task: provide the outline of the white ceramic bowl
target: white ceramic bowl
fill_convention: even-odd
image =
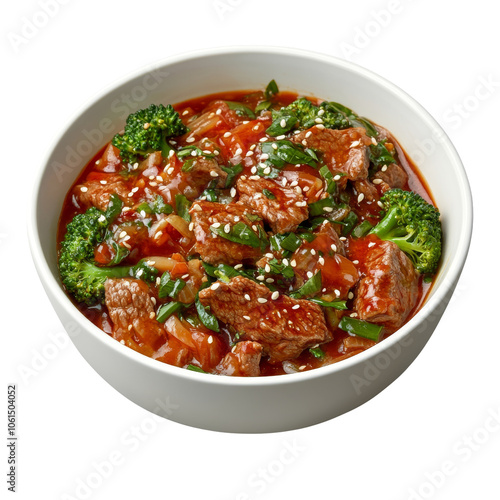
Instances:
[[[177,56],[135,74],[105,91],[81,110],[66,127],[44,161],[37,178],[29,226],[31,250],[40,278],[54,308],[80,353],[103,378],[125,396],[148,410],[180,423],[207,429],[232,432],[268,432],[294,429],[325,421],[352,409],[367,401],[393,382],[414,360],[431,335],[450,299],[466,258],[472,230],[472,200],[466,174],[454,148],[436,121],[417,103],[399,88],[373,73],[350,63],[323,55],[291,49],[242,47],[210,50]],[[56,232],[58,220],[65,195],[87,161],[122,128],[127,114],[151,103],[174,103],[210,93],[238,89],[261,89],[274,77],[281,90],[291,90],[339,102],[389,129],[418,164],[430,187],[442,215],[445,237],[442,264],[431,293],[419,313],[396,333],[371,349],[337,364],[303,373],[255,379],[206,375],[167,365],[144,356],[120,344],[98,329],[77,310],[65,294],[59,281],[56,258]]]

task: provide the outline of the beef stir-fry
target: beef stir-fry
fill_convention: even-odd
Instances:
[[[202,97],[172,106],[152,105],[129,116],[123,129],[86,167],[68,194],[61,215],[58,238],[59,266],[63,286],[77,306],[94,324],[121,343],[156,360],[190,370],[230,376],[258,376],[298,372],[332,364],[370,348],[400,328],[414,315],[430,287],[441,256],[441,227],[439,215],[417,171],[391,133],[340,104],[280,91],[273,80],[264,91],[232,92]]]

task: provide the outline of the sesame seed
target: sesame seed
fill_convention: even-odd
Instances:
[[[152,187],[156,187],[158,185],[157,182],[151,182],[148,184]]]
[[[241,150],[243,149],[239,148],[235,151],[235,156],[241,155],[243,151]]]
[[[323,257],[321,255],[318,260],[318,261],[320,265],[324,265],[325,263],[325,261]]]
[[[312,133],[313,132],[309,131],[305,134],[305,138],[309,138],[312,134]]]
[[[374,242],[370,242],[368,245],[369,248],[373,247],[375,244]]]
[[[189,226],[188,227],[190,231],[193,231],[194,227],[194,222],[190,222]]]
[[[377,203],[379,207],[384,208],[384,206],[382,202],[381,201],[377,201]]]
[[[134,170],[138,169],[139,165],[137,162],[133,164],[132,169]]]
[[[240,221],[240,217],[238,216],[234,216],[234,222],[238,222]]]
[[[251,151],[247,151],[246,156],[247,157],[249,157],[253,155],[254,153],[254,152],[250,150]]]
[[[301,305],[297,304],[291,307],[293,308],[291,309],[296,310],[300,308],[300,306]]]
[[[353,299],[354,297],[354,296],[353,292],[349,292],[348,295],[348,299]]]
[[[198,155],[198,152],[196,150],[193,150],[193,152],[192,150],[190,154],[192,154],[190,155],[194,157]]]
[[[217,114],[215,115],[220,115],[222,112],[223,111],[219,108],[220,109],[217,109],[215,113]]]
[[[249,149],[253,151],[256,147],[256,144],[252,144]]]
[[[212,224],[212,227],[215,228],[219,228],[221,225],[221,223],[217,222],[216,222]]]
[[[377,145],[378,144],[375,138],[373,137],[371,137],[371,141],[373,145]]]
[[[373,179],[372,183],[376,185],[380,184],[384,181],[383,180],[379,178],[374,178],[376,179]]]
[[[223,134],[224,135],[222,136],[226,138],[231,136],[231,132],[227,131],[229,132],[226,132]]]
[[[107,183],[107,181],[105,180],[101,180],[100,183],[102,185],[106,185]]]
[[[359,315],[355,312],[354,311],[351,315],[350,313],[350,317],[354,318],[358,316]]]
[[[217,150],[214,150],[213,153],[216,157],[217,156],[221,153]]]
[[[129,332],[130,331],[132,330],[132,326],[130,323],[127,328]],[[124,345],[125,343],[124,341],[120,341],[123,342]]]
[[[153,319],[155,316],[155,312],[151,311],[153,312],[150,312],[149,317],[151,319]]]
[[[262,304],[266,303],[269,301],[266,298],[260,297],[256,299],[258,300],[257,301]]]
[[[106,217],[103,215],[102,215],[98,218],[98,222],[104,222],[106,221]]]
[[[306,274],[308,278],[312,278],[313,277],[313,273],[310,271],[309,270]]]
[[[191,136],[192,137],[187,138],[186,141],[187,143],[191,143],[195,141],[195,138]]]
[[[284,119],[283,118],[280,122],[280,126],[283,128],[286,127],[286,120]]]
[[[162,278],[158,277],[156,279],[156,285],[160,285],[161,283],[161,279]]]
[[[229,233],[231,229],[231,227],[229,223],[227,223],[224,227],[224,233],[229,234]]]
[[[230,196],[234,198],[236,195],[236,190],[233,186],[230,191]]]
[[[276,143],[272,143],[272,145],[271,145],[273,149],[277,150],[278,149],[278,145]]]
[[[353,260],[352,263],[356,265],[360,264],[359,263],[359,260]]]
[[[251,169],[251,173],[254,174],[258,173],[257,172],[257,167],[255,166],[254,165]]]
[[[331,207],[325,206],[324,208],[323,206],[323,211],[328,212],[333,212],[333,207]]]
[[[88,190],[89,189],[85,186],[83,186],[80,188],[81,192],[87,192]]]
[[[307,142],[306,139],[304,139],[300,142],[305,146],[307,146]]]
[[[266,278],[266,283],[270,283],[268,284],[274,283],[275,280],[272,278]]]
[[[285,176],[282,180],[282,186],[285,187],[287,183],[287,180]]]
[[[320,109],[319,110],[317,114],[319,115],[317,116],[322,116],[324,114],[325,110],[322,108]]]
[[[358,195],[357,202],[360,203],[364,200],[365,196],[364,193],[361,193]]]
[[[264,168],[263,172],[266,176],[267,175],[271,172],[271,168],[270,166],[266,166],[268,167]]]
[[[308,204],[307,203],[306,201],[299,201],[294,204],[298,207],[304,207]]]
[[[210,335],[207,340],[208,344],[212,344],[213,342],[213,337],[214,336]]]
[[[245,294],[244,297],[248,302],[249,300],[250,302],[251,298],[249,294]]]
[[[174,167],[169,167],[166,172],[167,172],[168,175],[171,175],[173,173],[174,169]]]
[[[258,131],[259,129],[259,125],[255,125],[253,128],[254,131]]]
[[[126,237],[127,236],[127,232],[125,231],[121,231],[119,235],[120,240],[121,239]]]
[[[262,159],[260,160],[265,160],[269,158],[269,155],[267,153],[263,153],[264,154],[261,154],[260,158]]]
[[[220,287],[220,283],[216,282],[217,283],[212,284],[210,288],[210,289],[215,291],[216,290]]]
[[[311,249],[311,253],[312,255],[316,255],[316,253],[315,249]]]
[[[216,177],[220,176],[219,175],[215,170],[211,170],[210,172],[210,176],[215,178]]]
[[[151,175],[147,178],[150,180],[154,180],[155,176],[153,175]]]
[[[241,123],[246,124],[250,123],[249,122],[248,120],[245,120]]]
[[[263,137],[259,139],[259,142],[267,142],[267,138],[265,137]]]
[[[197,211],[202,211],[202,208],[198,205],[200,204],[195,204],[192,206],[192,210]]]
[[[243,266],[242,264],[236,264],[234,267],[235,270],[241,269]]]
[[[260,281],[264,281],[265,277],[266,276],[260,275],[255,278]]]
[[[302,188],[299,186],[295,186],[294,191],[298,194],[302,194]]]
[[[353,141],[350,146],[350,148],[352,148],[357,147],[360,143],[360,141],[358,140],[354,141]]]
[[[253,175],[248,178],[251,180],[260,180],[260,176],[256,175]]]
[[[318,117],[314,119],[315,123],[320,124],[324,123],[322,122],[324,121],[320,118]]]
[[[310,189],[309,186],[305,186],[302,190],[304,192],[310,191],[308,190]]]
[[[290,263],[291,266],[295,268],[297,264],[296,260],[294,258]]]
[[[245,315],[242,317],[246,320],[250,320],[251,318],[249,316]]]
[[[278,291],[274,291],[271,296],[271,299],[274,300],[278,299],[279,297],[279,293]]]
[[[342,235],[339,239],[342,241],[346,241],[347,239],[347,237],[343,236]]]
[[[139,187],[135,187],[130,191],[133,193],[137,192],[139,189]]]
[[[298,181],[294,180],[296,181],[292,181],[290,184],[290,187],[294,187],[298,185]]]
[[[335,289],[334,292],[337,297],[341,296],[340,295],[340,291],[337,289]]]
[[[301,371],[305,370],[306,366],[307,365],[302,365],[298,367],[299,371]]]
[[[388,171],[386,170],[388,169],[387,165],[383,165],[381,169],[382,172]]]
[[[162,235],[163,233],[162,231],[158,231],[155,235],[154,237],[155,239],[159,239]]]
[[[277,140],[281,140],[285,139],[286,135],[282,134],[284,135],[277,136],[276,139]]]
[[[258,227],[255,225],[253,225],[251,226],[254,231],[258,231]]]
[[[326,127],[322,124],[318,124],[317,126],[316,124],[316,128],[320,130],[326,129],[324,128]]]
[[[285,266],[289,266],[289,262],[288,259],[284,258],[282,261],[282,262]]]
[[[264,270],[265,268],[265,272],[267,273],[270,273],[271,271],[270,265],[268,264],[266,264]]]

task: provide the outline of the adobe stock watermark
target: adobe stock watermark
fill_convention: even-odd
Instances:
[[[407,0],[403,2],[399,0],[390,0],[384,8],[370,11],[370,18],[366,21],[355,27],[353,36],[350,42],[344,41],[340,43],[340,48],[344,58],[348,60],[352,60],[353,56],[357,56],[364,50],[371,45],[374,39],[378,37],[381,33],[391,25],[395,17],[404,12],[404,4],[413,0]]]
[[[135,452],[140,449],[143,444],[147,442],[154,433],[158,431],[159,424],[164,421],[160,415],[167,417],[171,416],[180,406],[171,401],[169,397],[165,397],[162,399],[158,397],[155,401],[157,405],[152,414],[145,417],[136,425],[132,425],[120,434],[117,445],[107,453],[98,459],[91,462],[87,472],[74,479],[74,487],[70,493],[62,493],[59,500],[85,500],[90,499],[93,495],[114,473],[118,469],[126,463]]]
[[[145,105],[150,94],[162,84],[171,73],[158,67],[154,67],[144,75],[139,83],[133,87],[128,93],[122,93],[111,102],[108,116],[103,117],[94,127],[81,129],[81,138],[75,145],[65,145],[65,155],[63,161],[52,161],[51,167],[58,181],[62,183],[67,174],[73,174],[81,170],[91,158],[98,148],[102,147],[105,141],[116,129],[115,121],[117,116],[124,123],[129,114],[136,111]]]
[[[265,463],[260,467],[249,475],[246,482],[247,489],[241,491],[235,496],[235,500],[248,500],[256,498],[256,496],[261,495],[282,476],[283,476],[291,465],[297,461],[307,448],[294,439],[291,441],[283,441],[281,450],[277,453],[275,457]]]
[[[407,500],[427,500],[433,497],[438,491],[442,489],[451,478],[459,473],[466,463],[470,461],[487,443],[499,433],[500,429],[500,406],[497,408],[490,408],[482,423],[471,432],[463,434],[460,438],[456,440],[451,449],[451,457],[444,460],[433,470],[424,473],[424,480],[417,486],[408,490],[408,495]]]
[[[75,322],[71,321],[65,325],[66,332],[62,331],[49,332],[48,335],[49,340],[44,343],[40,348],[32,348],[29,353],[27,361],[18,365],[17,370],[21,378],[22,382],[26,385],[33,383],[41,374],[45,372],[50,365],[58,358],[71,342],[70,337],[75,337],[81,333],[81,327]]]
[[[220,20],[224,20],[226,14],[231,13],[235,10],[235,8],[242,4],[244,0],[215,0],[211,3],[218,16]]]
[[[28,16],[23,16],[20,20],[20,26],[17,32],[10,31],[7,35],[8,40],[13,50],[16,54],[43,30],[49,24],[51,20],[57,16],[62,6],[66,5],[72,0],[39,0],[37,3],[39,8],[35,12]]]
[[[482,106],[484,102],[490,99],[497,91],[500,86],[500,82],[494,75],[490,74],[486,76],[478,76],[473,90],[460,101],[455,103],[444,111],[442,115],[443,122],[450,125],[451,128],[455,130],[461,127],[463,123],[467,120]]]

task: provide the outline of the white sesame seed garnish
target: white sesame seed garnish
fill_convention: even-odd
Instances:
[[[241,269],[243,266],[243,264],[236,264],[234,267],[235,270]]]
[[[153,310],[151,313],[150,311],[149,318],[152,319],[155,317],[155,313]]]
[[[104,222],[106,221],[106,217],[103,215],[102,215],[98,218],[98,222]]]
[[[279,297],[279,293],[278,291],[274,291],[271,296],[271,299],[274,300],[278,299]]]
[[[310,271],[309,270],[306,274],[309,279],[313,277],[313,273]]]
[[[298,367],[299,371],[304,371],[306,367],[306,365],[302,365]]]
[[[312,255],[316,255],[316,253],[315,249],[311,249],[311,253]]]
[[[107,183],[107,181],[105,180],[101,180],[100,183],[102,185],[106,185]]]
[[[155,235],[154,237],[155,239],[159,239],[162,235],[163,233],[162,231],[158,231]]]
[[[235,197],[237,192],[236,189],[237,188],[232,187],[230,191],[230,195],[233,199]]]
[[[132,169],[134,170],[138,169],[139,165],[137,162],[133,164]]]
[[[387,165],[383,165],[381,169],[382,172],[388,171],[386,170],[388,169]]]
[[[333,212],[333,207],[325,206],[324,208],[323,206],[323,211],[328,212]]]
[[[289,266],[289,262],[288,259],[284,258],[282,261],[283,265],[288,266]]]
[[[337,297],[340,297],[340,293],[341,294],[339,290],[337,289],[335,289],[334,292]]]
[[[350,148],[352,148],[357,147],[360,143],[360,141],[358,140],[354,141],[353,141],[350,146]]]
[[[375,244],[374,242],[370,242],[368,245],[369,248],[373,247]]]
[[[242,154],[242,152],[243,152],[241,148],[238,148],[235,152],[235,156],[238,156]]]
[[[348,295],[348,299],[350,299],[350,300],[354,298],[354,296],[353,292],[349,292]]]
[[[246,124],[250,123],[249,122],[249,120],[245,120],[241,123]]]
[[[275,280],[272,278],[266,278],[266,283],[270,283],[268,284],[274,283]]]
[[[355,312],[354,312],[350,314],[350,317],[354,318],[358,316],[359,315]]]
[[[255,125],[253,128],[254,131],[258,131],[259,129],[259,125]]]
[[[137,192],[139,189],[139,187],[135,187],[130,191],[133,193]]]
[[[244,298],[248,301],[252,300],[251,299],[250,295],[248,294],[244,294]]]
[[[337,252],[337,246],[335,244],[331,244],[331,248],[333,252]]]
[[[304,139],[301,141],[302,145],[307,146],[307,141],[308,140]]]
[[[231,229],[231,227],[229,223],[227,223],[224,227],[224,233],[229,234],[229,233]]]
[[[214,150],[213,153],[216,157],[217,156],[221,153],[217,150]]]
[[[303,207],[307,206],[307,202],[305,201],[299,201],[294,204],[298,207]]]
[[[322,124],[318,124],[317,126],[316,124],[316,128],[320,130],[326,129],[324,128],[326,127]]]
[[[260,176],[256,175],[253,175],[249,177],[249,180],[260,180]]]
[[[245,315],[242,317],[246,320],[250,320],[251,318],[249,316]]]
[[[353,260],[352,263],[356,265],[360,264],[359,263],[359,260]]]
[[[231,132],[227,131],[229,132],[225,132],[223,135],[224,138],[230,137],[231,136]]]
[[[278,145],[276,143],[272,143],[272,145],[271,145],[273,149],[277,150],[278,149]]]
[[[222,109],[218,108],[220,109],[217,109],[215,113],[217,114],[215,115],[220,115],[222,113]]]
[[[373,137],[371,137],[371,141],[373,145],[377,145],[378,144],[375,138]]]
[[[212,224],[212,227],[214,228],[218,228],[222,225],[221,224],[220,222],[216,222]]]
[[[192,150],[190,154],[194,157],[198,155],[198,154],[197,150]]]
[[[169,176],[170,175],[173,173],[174,169],[174,167],[169,167],[166,172]]]
[[[188,137],[186,140],[187,143],[191,143],[195,141],[195,138],[191,136],[192,137]]]
[[[324,123],[322,122],[324,121],[320,118],[318,117],[314,119],[315,123],[320,124]]]
[[[297,304],[291,307],[293,308],[291,309],[296,310],[300,308],[300,306],[301,305]]]
[[[121,231],[119,235],[119,239],[123,239],[124,238],[127,236],[127,232],[125,231]]]
[[[277,140],[281,140],[285,139],[286,135],[282,134],[284,135],[277,136],[276,139]]]
[[[130,331],[131,331],[133,326],[131,325],[133,324],[129,324],[127,328],[129,332]],[[121,343],[122,341],[124,345],[126,343],[122,340]]]
[[[346,241],[347,239],[347,237],[343,236],[342,235],[339,239],[342,241]]]
[[[189,226],[188,227],[190,231],[193,231],[194,227],[194,222],[190,222]]]
[[[234,216],[234,222],[238,222],[240,221],[240,217],[238,216]]]
[[[280,126],[283,128],[286,127],[286,120],[284,119],[283,118],[280,122]]]
[[[265,280],[265,276],[261,275],[257,276],[256,279],[260,281],[264,281]]]
[[[302,194],[302,188],[299,186],[295,186],[294,191],[298,194]]]
[[[252,174],[256,174],[257,172],[257,167],[255,166],[253,166],[250,171],[251,171]]]
[[[325,110],[322,108],[320,108],[317,114],[319,115],[317,116],[322,116],[324,114]]]
[[[161,283],[161,279],[162,278],[158,277],[156,279],[156,285],[158,285],[158,287]]]
[[[268,138],[267,140],[267,137],[263,137],[259,139],[259,142],[267,142]]]
[[[297,263],[295,259],[293,259],[290,263],[291,267],[294,267],[294,269],[297,265]]]
[[[216,170],[211,170],[210,172],[210,176],[216,178],[214,177],[218,177],[219,176],[218,172],[214,171]]]
[[[254,153],[254,152],[250,150],[248,151],[247,152],[245,156],[248,157],[252,156]]]
[[[318,261],[320,265],[324,265],[325,263],[325,261],[323,257],[321,255],[318,259]]]
[[[257,301],[262,304],[266,303],[269,301],[266,298],[260,297],[256,299],[258,300]]]
[[[197,211],[202,211],[202,209],[199,204],[195,204],[192,206],[192,210]]]
[[[255,224],[251,226],[254,231],[258,231],[258,228]]]
[[[148,184],[152,187],[156,187],[158,185],[157,182],[153,182],[155,181],[151,182]]]
[[[211,285],[210,289],[215,291],[216,290],[220,287],[220,283],[218,282],[216,282]]]
[[[266,153],[262,153],[264,154],[261,154],[260,158],[261,160],[265,160],[269,158],[269,155]]]
[[[271,271],[270,265],[268,264],[266,264],[264,270],[265,268],[265,272],[267,273],[270,273]]]
[[[312,134],[312,133],[313,132],[309,131],[305,134],[305,138],[309,138]]]
[[[265,258],[266,257],[271,259],[274,258],[274,255],[271,253],[269,252],[265,254]]]
[[[376,179],[373,179],[372,183],[376,185],[380,184],[384,181],[383,180],[379,178],[374,178]]]
[[[83,186],[80,188],[81,192],[87,192],[88,190],[89,189],[85,186]]]
[[[208,344],[212,344],[213,342],[213,337],[214,336],[210,335],[207,340]]]
[[[365,196],[364,193],[361,193],[358,195],[357,202],[360,203],[364,200]]]
[[[264,168],[263,173],[266,175],[270,174],[271,170],[271,168],[272,167],[268,166]]]

